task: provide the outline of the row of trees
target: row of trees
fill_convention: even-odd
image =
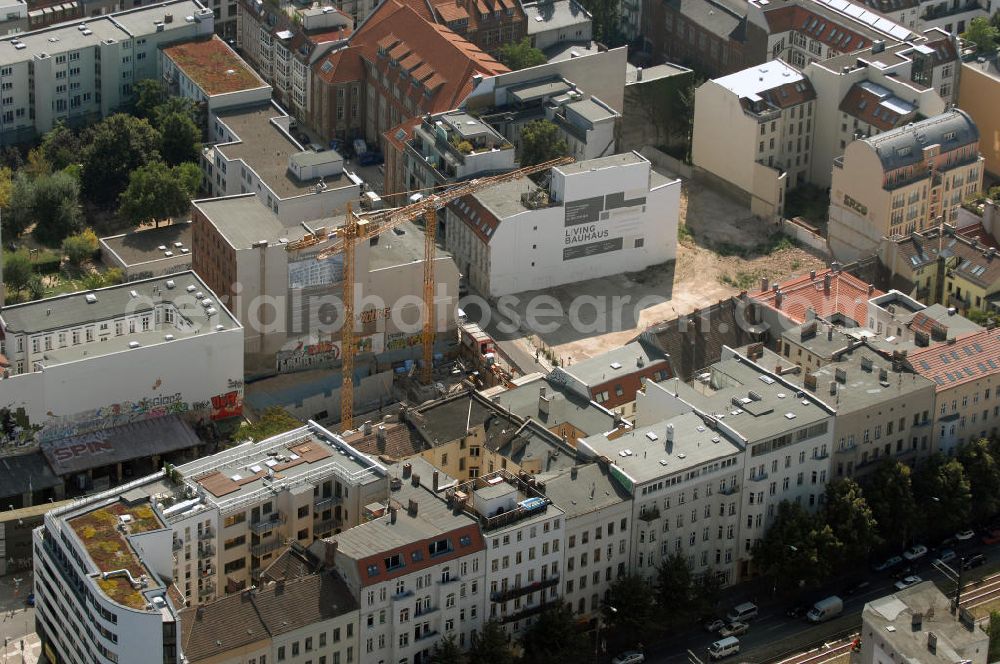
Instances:
[[[862,486],[850,479],[837,480],[828,486],[824,506],[817,514],[811,514],[798,504],[784,502],[778,506],[774,523],[754,549],[754,562],[760,571],[773,577],[777,588],[792,588],[801,584],[818,585],[833,575],[867,563],[874,553],[897,552],[917,540],[937,542],[974,524],[986,524],[1000,512],[1000,441],[983,439],[962,445],[953,459],[937,454],[914,470],[898,461],[886,459]]]

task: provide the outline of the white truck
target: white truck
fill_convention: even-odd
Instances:
[[[815,603],[812,608],[808,611],[807,616],[808,620],[815,623],[819,623],[833,618],[841,614],[843,610],[843,600],[837,596],[830,596]]]

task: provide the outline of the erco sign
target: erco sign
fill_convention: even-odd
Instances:
[[[848,195],[846,193],[843,198],[843,202],[845,206],[855,211],[862,216],[867,216],[868,211],[866,206]]]

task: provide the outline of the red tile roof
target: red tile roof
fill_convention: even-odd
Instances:
[[[881,96],[875,92],[881,86],[870,86],[866,87],[856,83],[849,90],[840,104],[839,110],[877,128],[881,131],[885,131],[905,125],[916,116],[916,109],[906,114],[901,114],[892,107],[886,105],[882,102],[892,98],[891,92],[885,89],[885,95]]]
[[[978,380],[990,376],[1000,376],[1000,327],[996,329],[970,333],[956,338],[954,343],[940,344],[908,353],[908,360],[914,371],[936,382],[936,391],[941,392],[974,380]]]
[[[779,311],[788,318],[797,323],[805,322],[807,310],[811,308],[820,318],[828,318],[838,313],[864,326],[867,322],[867,305],[870,298],[881,296],[883,292],[870,286],[849,273],[824,270],[816,274],[815,279],[809,275],[791,279],[779,285],[778,291],[771,289],[765,292],[758,291],[749,294],[754,300]],[[824,284],[826,275],[830,275],[830,288],[827,294]],[[777,302],[777,294],[781,293],[780,305]]]
[[[772,34],[794,30],[820,42],[840,53],[852,52],[871,46],[870,40],[849,29],[845,29],[844,24],[849,20],[845,18],[844,23],[834,23],[829,18],[817,14],[802,6],[792,5],[768,11],[764,14]]]
[[[348,47],[331,54],[316,63],[314,70],[321,79],[329,83],[345,82],[359,80],[363,74],[362,60],[370,62],[387,74],[391,84],[402,75],[400,67],[391,65],[391,61],[403,59],[406,69],[412,69],[414,77],[434,94],[429,109],[426,103],[419,104],[425,112],[440,112],[456,108],[472,89],[472,76],[476,73],[490,77],[510,70],[446,27],[429,22],[415,7],[396,0],[385,0],[351,36]],[[417,86],[411,86],[413,95],[422,94]]]

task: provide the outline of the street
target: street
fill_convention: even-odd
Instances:
[[[855,580],[853,584],[868,581],[869,585],[856,594],[846,596],[840,586],[804,593],[800,600],[805,605],[827,596],[837,594],[844,600],[844,612],[837,618],[815,625],[802,618],[790,618],[784,613],[796,601],[790,600],[775,604],[761,599],[759,616],[750,622],[750,630],[740,638],[740,662],[776,662],[830,642],[837,641],[860,630],[862,610],[867,602],[895,592],[892,572],[875,573],[869,571],[866,576]],[[969,608],[982,600],[1000,593],[1000,578],[994,579],[992,575],[1000,564],[993,547],[970,543],[960,554],[984,553],[988,558],[985,566],[963,573],[962,607]],[[719,636],[694,628],[675,639],[646,648],[646,661],[651,663],[676,664],[689,662],[688,649],[704,662],[708,660],[707,649]],[[914,564],[916,574],[926,581],[934,581],[948,596],[953,596],[956,586],[930,564],[936,554],[932,552]]]
[[[34,609],[27,606],[25,599],[32,590],[33,575],[30,570],[13,573],[0,578],[0,635],[3,639],[0,649],[0,661],[4,664],[33,664],[38,661],[41,649],[39,640],[34,633]]]
[[[543,364],[525,349],[523,342],[524,335],[521,331],[509,332],[505,333],[500,330],[497,312],[493,311],[483,312],[480,303],[484,301],[481,297],[477,296],[470,301],[466,299],[460,300],[459,307],[463,309],[469,322],[479,324],[482,329],[493,338],[500,351],[506,358],[522,375],[538,371],[547,372],[551,369],[547,363]]]

